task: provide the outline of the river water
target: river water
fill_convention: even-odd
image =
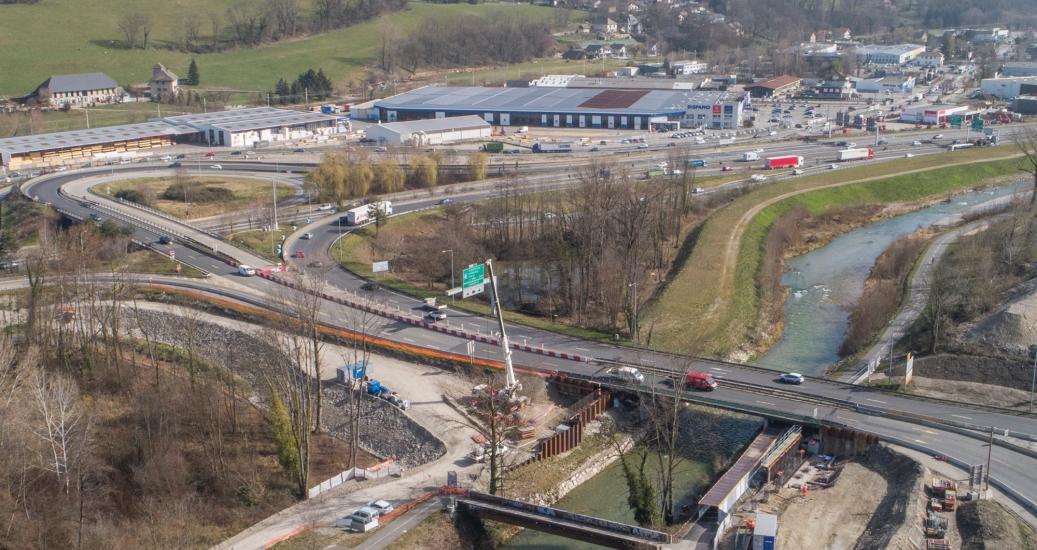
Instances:
[[[690,409],[685,439],[687,457],[679,464],[675,477],[675,495],[678,500],[702,489],[709,482],[711,466],[702,460],[693,458],[705,445],[724,456],[731,456],[751,438],[760,427],[759,419],[747,416],[723,413],[716,414],[696,409]],[[635,525],[633,514],[627,503],[628,492],[620,461],[616,461],[592,478],[577,487],[553,505],[565,510]],[[513,550],[597,550],[605,547],[526,529],[508,542],[503,548]],[[656,456],[653,452],[647,463],[653,480],[658,469]],[[631,453],[631,464],[639,464],[641,448],[635,448]]]
[[[1021,183],[965,193],[954,197],[950,200],[916,211],[870,224],[841,235],[825,246],[793,259],[783,276],[782,283],[789,291],[784,311],[784,331],[781,340],[757,361],[758,365],[779,370],[818,375],[840,359],[838,352],[847,330],[850,311],[862,295],[864,283],[878,256],[895,241],[919,229],[933,225],[981,203],[1025,189],[1027,184]]]

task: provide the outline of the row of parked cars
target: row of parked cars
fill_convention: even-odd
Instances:
[[[394,507],[391,503],[385,500],[377,500],[369,502],[366,506],[360,508],[349,515],[336,521],[336,527],[347,529],[358,532],[366,532],[374,529],[379,526],[379,518],[393,511]]]

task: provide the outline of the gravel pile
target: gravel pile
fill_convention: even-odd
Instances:
[[[433,461],[444,455],[446,451],[445,444],[430,432],[412,420],[399,408],[381,399],[371,397],[365,394],[362,401],[360,435],[361,446],[366,450],[383,457],[395,456],[399,464],[405,467],[413,467]],[[324,388],[325,407],[324,422],[329,432],[348,441],[350,437],[350,428],[347,413],[350,398],[345,387],[335,384]]]

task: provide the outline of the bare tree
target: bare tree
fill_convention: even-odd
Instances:
[[[41,467],[55,475],[66,495],[70,493],[71,481],[89,431],[89,420],[87,420],[80,404],[78,388],[74,380],[59,374],[48,373],[40,368],[31,379],[31,390],[39,421],[32,431],[44,442],[45,452],[49,455],[41,461]]]
[[[1019,131],[1015,135],[1015,141],[1018,147],[1023,154],[1028,167],[1027,171],[1032,173],[1034,184],[1034,193],[1031,198],[1031,206],[1037,204],[1037,129],[1029,127]]]
[[[267,0],[267,6],[271,16],[276,25],[277,37],[282,38],[294,36],[298,30],[299,8],[298,0]]]
[[[132,12],[124,15],[118,22],[118,29],[123,35],[125,45],[129,48],[136,48],[139,41],[141,49],[146,49],[152,28],[152,22],[150,16],[144,13],[138,12]]]

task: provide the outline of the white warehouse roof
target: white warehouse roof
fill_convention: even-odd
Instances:
[[[310,111],[300,111],[267,107],[234,109],[169,117],[162,119],[172,124],[185,125],[200,129],[211,127],[234,133],[246,131],[272,128],[302,126],[308,124],[322,122],[335,122],[338,117]]]
[[[470,115],[464,116],[417,120],[379,124],[381,128],[401,134],[426,133],[447,131],[491,127],[489,123],[480,116]]]

